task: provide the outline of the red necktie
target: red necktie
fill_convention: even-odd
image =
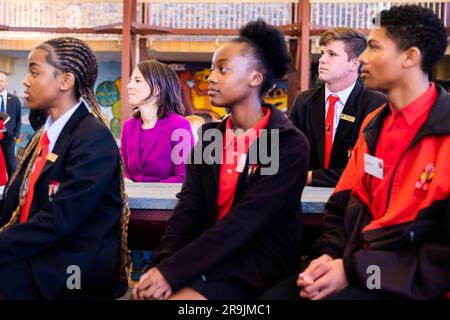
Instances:
[[[27,221],[30,208],[33,199],[34,191],[34,186],[42,171],[46,162],[47,155],[48,153],[49,141],[46,130],[42,136],[39,143],[40,153],[36,159],[33,170],[29,178],[27,190],[25,197],[25,201],[20,218],[20,222],[22,223]]]
[[[324,168],[328,169],[329,167],[331,153],[332,149],[333,139],[333,128],[334,124],[335,106],[336,102],[339,101],[339,97],[330,95],[328,99],[329,104],[325,122],[325,134],[324,157]]]

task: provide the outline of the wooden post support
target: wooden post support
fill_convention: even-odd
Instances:
[[[123,126],[124,122],[131,116],[131,113],[128,102],[127,87],[130,78],[131,70],[131,63],[134,58],[130,55],[136,50],[132,50],[133,43],[132,39],[131,28],[132,23],[136,18],[136,0],[124,0],[123,11],[122,43],[121,70],[121,86],[120,90],[121,108],[121,125]]]
[[[297,56],[299,59],[299,63],[297,71],[298,73],[298,83],[301,91],[309,89],[310,77],[310,0],[299,0],[300,2],[298,8],[299,26],[299,30],[301,30],[300,38],[297,44]]]
[[[298,92],[298,76],[297,69],[298,71],[297,63],[298,62],[294,61],[292,70],[289,71],[287,78],[287,87],[288,103],[287,108],[288,106],[288,113],[290,113],[291,108],[294,101]],[[289,51],[294,60],[297,56],[297,44],[299,41],[299,39],[290,39],[288,45]]]

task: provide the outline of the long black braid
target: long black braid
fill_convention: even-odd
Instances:
[[[47,59],[48,63],[55,67],[56,69],[73,74],[75,78],[75,94],[77,99],[83,98],[87,103],[91,109],[93,114],[106,125],[108,125],[94,93],[94,86],[98,72],[98,66],[96,58],[92,50],[84,41],[70,37],[62,37],[49,40],[35,48],[48,52]],[[121,242],[120,254],[121,260],[121,267],[129,271],[131,260],[129,255],[127,242],[128,230],[128,224],[130,213],[128,206],[128,196],[125,194],[123,161],[120,156],[120,187],[122,203],[122,211],[119,228],[119,238]],[[9,186],[23,166],[24,162],[28,155],[32,153],[33,155],[25,174],[25,178],[30,174],[32,165],[36,156],[39,151],[36,147],[43,131],[41,129],[29,145],[22,160],[15,173],[10,179]],[[22,210],[24,199],[20,199],[19,205],[13,214],[10,220],[0,231],[4,230],[16,222]],[[26,187],[22,185],[21,190]]]

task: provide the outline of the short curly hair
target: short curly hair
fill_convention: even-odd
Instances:
[[[379,22],[380,26],[386,29],[387,34],[396,44],[402,50],[406,50],[412,47],[416,47],[421,51],[422,55],[421,67],[424,72],[430,73],[433,66],[443,57],[448,45],[448,35],[445,26],[432,10],[427,8],[416,5],[402,5],[393,7],[388,10],[383,10],[378,16],[373,19],[373,23]]]
[[[239,37],[232,40],[232,42],[245,43],[251,48],[251,52],[256,61],[258,66],[262,69],[264,78],[263,83],[259,92],[262,94],[270,90],[273,86],[276,80],[283,78],[290,69],[292,60],[286,45],[284,34],[274,26],[267,24],[263,19],[257,19],[259,20],[249,22],[240,29]]]

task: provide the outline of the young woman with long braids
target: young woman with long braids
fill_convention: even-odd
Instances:
[[[123,294],[127,287],[126,270],[130,262],[127,246],[127,229],[129,214],[123,182],[123,168],[119,151],[114,139],[108,129],[93,90],[98,71],[96,57],[86,43],[75,38],[65,37],[47,41],[37,47],[30,53],[28,72],[25,81],[25,98],[30,109],[46,111],[49,115],[45,124],[32,138],[16,171],[9,181],[4,194],[0,222],[0,296],[7,299],[40,299],[115,298]]]

